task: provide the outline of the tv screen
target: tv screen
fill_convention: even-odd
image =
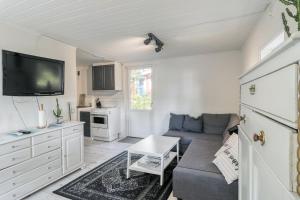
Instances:
[[[60,95],[64,95],[64,61],[56,60],[29,55],[8,51],[2,49],[3,75],[3,95],[10,96],[41,96]]]

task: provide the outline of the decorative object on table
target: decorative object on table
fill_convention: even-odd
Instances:
[[[288,8],[285,9],[287,14],[293,19],[294,19],[297,24],[297,30],[300,31],[300,0],[278,0],[282,3],[287,6],[291,6],[295,7],[295,13],[294,13]],[[287,21],[285,14],[285,13],[282,12],[282,19],[285,31],[289,38],[291,35],[290,28]]]
[[[96,107],[98,108],[102,108],[102,106],[101,102],[99,98],[97,98],[96,101]]]
[[[56,99],[56,110],[53,110],[53,113],[56,118],[56,122],[57,124],[61,124],[63,122],[62,109],[61,110],[57,97]]]
[[[46,114],[44,109],[44,105],[42,103],[40,106],[39,104],[38,117],[38,128],[42,129],[47,127],[47,123]]]
[[[97,167],[53,192],[66,198],[75,199],[128,199],[167,200],[172,191],[172,173],[177,164],[176,158],[166,169],[164,175],[165,183],[160,187],[160,180],[159,176],[151,174],[139,172],[132,172],[132,175],[130,179],[126,179],[127,157],[127,152],[123,152]],[[135,154],[132,158],[133,162],[138,160],[142,157]]]

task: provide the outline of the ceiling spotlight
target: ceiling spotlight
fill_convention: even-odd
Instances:
[[[155,50],[157,53],[161,51],[162,49],[162,47],[160,46],[156,48],[155,49]]]
[[[147,45],[149,45],[152,39],[151,38],[147,38],[149,39],[144,40],[144,44]]]
[[[150,44],[152,40],[154,40],[156,45],[157,45],[157,49],[156,47],[155,50],[157,53],[161,51],[163,46],[164,46],[164,43],[160,40],[152,33],[149,33],[147,34],[149,38],[145,39],[144,42],[145,45],[149,45]]]
[[[145,41],[144,39],[144,44],[147,45],[149,45],[151,41],[152,41],[154,37],[152,36],[155,36],[151,33],[148,33],[148,35],[149,39],[148,37]]]

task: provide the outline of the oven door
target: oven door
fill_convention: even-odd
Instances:
[[[108,116],[106,115],[92,114],[91,117],[91,127],[100,128],[107,129],[108,127]]]

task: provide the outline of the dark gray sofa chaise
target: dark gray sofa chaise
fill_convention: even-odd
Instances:
[[[170,130],[164,134],[165,136],[180,137],[180,148],[183,155],[177,166],[173,172],[173,193],[175,197],[185,200],[238,200],[238,180],[228,186],[223,176],[217,168],[212,162],[215,158],[214,155],[223,144],[224,139],[225,141],[229,136],[228,130],[239,123],[239,117],[235,114],[224,114],[220,115],[208,114],[202,114],[202,132],[188,132],[184,130]]]

